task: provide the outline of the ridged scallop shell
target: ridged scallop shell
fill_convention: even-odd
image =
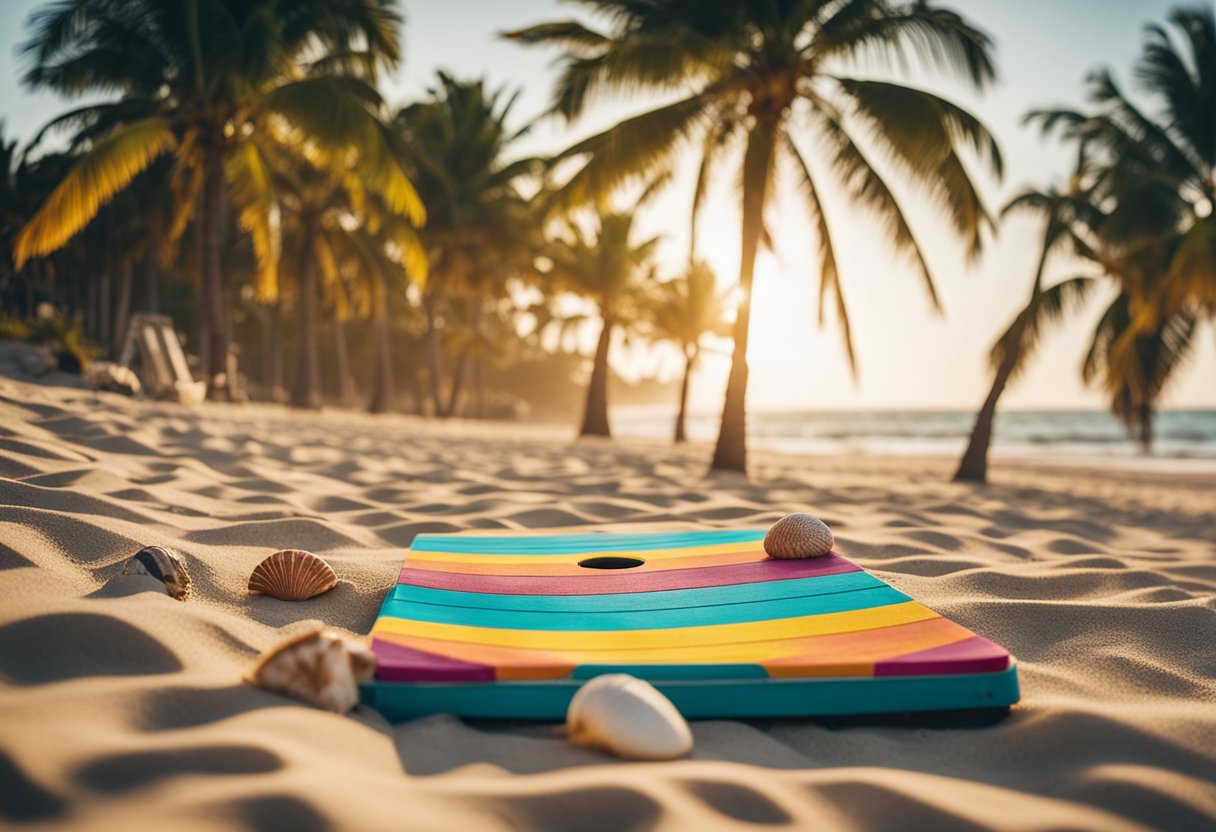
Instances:
[[[182,559],[174,551],[158,546],[149,546],[140,550],[124,563],[121,575],[133,575],[137,574],[148,575],[162,582],[168,595],[180,601],[185,601],[190,597],[192,590],[192,580]]]
[[[677,709],[666,697],[646,681],[624,674],[606,674],[591,679],[576,692],[568,708],[566,722],[568,739],[576,744],[603,749],[623,758],[643,760],[666,760],[684,756],[692,750],[693,740],[689,726]]]
[[[249,594],[265,594],[282,600],[297,601],[309,599],[332,589],[337,583],[336,573],[322,558],[302,550],[283,550],[274,553],[261,562],[253,571],[249,579],[248,590]]]
[[[359,683],[371,681],[375,671],[375,657],[369,649],[344,639],[336,632],[319,628],[288,640],[263,654],[246,677],[245,682],[342,714],[349,712],[359,701]]]
[[[829,527],[816,517],[806,513],[799,512],[785,516],[772,525],[765,537],[763,543],[764,550],[770,557],[785,559],[817,557],[828,554],[834,546],[834,537]]]

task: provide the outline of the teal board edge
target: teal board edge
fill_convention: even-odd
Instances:
[[[1016,665],[1000,672],[951,676],[764,679],[654,681],[655,686],[689,719],[839,716],[1006,708],[1020,699]],[[392,721],[402,721],[441,711],[467,717],[563,721],[571,699],[584,679],[561,679],[536,682],[438,683],[391,684],[382,682],[362,686],[363,700]]]

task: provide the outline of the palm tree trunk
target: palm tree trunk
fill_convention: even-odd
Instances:
[[[610,437],[611,433],[608,418],[607,386],[609,371],[608,358],[614,322],[611,316],[604,314],[603,323],[594,358],[591,378],[588,386],[584,417],[579,436],[597,436]]]
[[[1138,418],[1139,437],[1142,453],[1146,455],[1151,454],[1153,441],[1153,426],[1154,414],[1151,402],[1146,399],[1140,403]]]
[[[771,118],[759,118],[751,131],[744,160],[742,206],[742,245],[739,284],[742,294],[734,327],[732,364],[727,385],[718,438],[710,470],[728,470],[746,472],[746,417],[745,406],[748,378],[747,354],[750,323],[750,308],[755,262],[762,230],[766,192],[774,148],[776,121]]]
[[[695,344],[685,348],[685,354],[686,362],[680,390],[679,407],[676,419],[675,428],[674,442],[678,443],[686,441],[686,423],[687,401],[691,375],[699,352],[699,347]]]
[[[471,334],[470,343],[461,353],[457,360],[457,364],[453,373],[447,406],[443,415],[449,417],[456,415],[468,370],[469,364],[473,361],[472,352],[477,349],[479,339],[481,331],[483,307],[481,297],[471,296],[467,298],[468,317]]]
[[[156,314],[159,310],[159,277],[155,254],[150,252],[146,255],[143,265],[144,299],[143,303],[144,311]]]
[[[111,271],[109,265],[102,271],[98,284],[97,307],[97,340],[104,350],[109,354],[112,347],[111,338],[112,311],[111,294]],[[112,354],[106,356],[112,358]]]
[[[1019,357],[1016,350],[1011,349],[1006,352],[1005,358],[995,373],[991,389],[976,418],[968,444],[953,478],[957,482],[966,481],[984,483],[986,479],[988,453],[998,401],[1007,385]]]
[[[320,369],[316,317],[318,287],[317,282],[317,264],[313,254],[314,230],[311,221],[305,221],[301,244],[300,283],[298,300],[299,328],[297,352],[298,358],[297,372],[290,403],[294,408],[320,409]]]
[[[356,400],[356,394],[353,377],[350,366],[348,346],[347,331],[344,323],[335,320],[333,328],[335,347],[335,362],[338,378],[339,398],[342,406],[349,406]]]
[[[384,413],[390,411],[395,397],[390,335],[386,311],[381,303],[376,310],[374,320],[375,358],[375,369],[373,381],[373,390],[368,409],[370,413]]]
[[[429,293],[424,297],[424,304],[426,321],[425,344],[428,384],[433,411],[437,415],[442,415],[442,371],[441,334],[437,325],[436,300],[435,294]]]
[[[111,355],[116,360],[120,359],[125,339],[130,310],[133,286],[134,270],[132,262],[124,256],[118,264],[118,274],[119,278],[111,334]]]
[[[205,340],[201,347],[206,356],[207,398],[219,401],[232,401],[235,379],[230,378],[227,369],[230,349],[222,289],[221,262],[223,223],[224,173],[221,152],[216,146],[206,152],[202,194],[202,210],[200,220],[201,246],[201,286],[202,324]]]

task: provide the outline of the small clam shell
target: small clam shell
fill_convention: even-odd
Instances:
[[[190,597],[192,590],[192,580],[182,559],[174,551],[158,546],[147,546],[125,561],[121,575],[148,575],[164,583],[166,593],[177,600],[185,601]]]
[[[248,590],[249,594],[266,594],[282,600],[295,601],[305,600],[321,594],[333,588],[337,583],[336,572],[323,560],[314,554],[301,550],[283,550],[274,553],[261,562],[253,571],[249,579]]]
[[[358,683],[370,681],[375,669],[374,655],[366,647],[347,641],[334,631],[317,628],[289,640],[263,654],[244,680],[249,683],[342,714],[349,712],[359,701]]]
[[[568,708],[566,725],[569,739],[576,744],[604,749],[623,758],[646,760],[665,760],[684,756],[692,750],[693,740],[689,726],[677,709],[666,697],[646,681],[624,674],[607,674],[598,676],[587,682],[576,692]]]
[[[816,557],[828,554],[834,546],[834,537],[829,527],[816,517],[806,513],[799,512],[785,516],[772,525],[763,541],[763,548],[770,557],[783,559]]]

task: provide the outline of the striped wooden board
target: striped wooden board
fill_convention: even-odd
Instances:
[[[392,718],[405,718],[434,711],[501,717],[560,718],[581,680],[606,672],[625,672],[654,682],[689,716],[822,715],[1004,707],[1018,700],[1016,669],[1005,649],[944,618],[835,553],[809,560],[773,560],[762,551],[763,530],[622,534],[603,533],[517,536],[421,535],[415,539],[395,587],[387,595],[371,634],[378,665],[376,682],[365,690],[366,698]]]

